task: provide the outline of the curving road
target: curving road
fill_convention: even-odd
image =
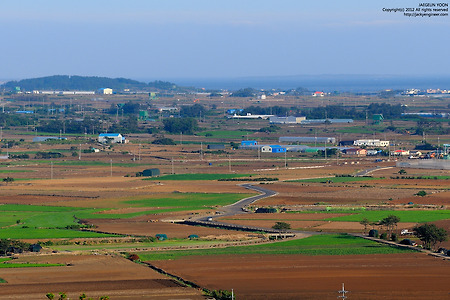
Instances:
[[[262,194],[243,199],[231,205],[225,206],[220,209],[221,213],[216,215],[199,218],[198,221],[211,221],[211,219],[227,216],[232,216],[234,215],[248,213],[245,209],[245,207],[261,199],[277,195],[278,193],[274,191],[250,184],[241,184],[240,186],[245,187],[243,188],[254,190]]]

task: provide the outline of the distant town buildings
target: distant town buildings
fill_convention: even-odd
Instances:
[[[354,146],[358,146],[379,147],[388,147],[389,145],[389,141],[384,141],[377,139],[358,139],[360,140],[355,140],[353,144]]]

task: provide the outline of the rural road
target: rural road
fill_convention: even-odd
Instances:
[[[243,184],[239,185],[247,189],[251,189],[256,191],[262,193],[262,194],[246,198],[239,201],[235,203],[221,208],[221,213],[216,215],[204,217],[197,220],[207,222],[209,218],[213,218],[211,219],[227,216],[231,216],[239,214],[248,213],[244,210],[245,207],[258,200],[279,194],[277,192],[270,190],[257,186],[250,184]]]
[[[355,174],[355,178],[356,177],[368,176],[371,173],[375,171],[380,170],[394,168],[393,166],[391,167],[377,167],[379,166],[372,168],[364,170],[361,171]]]

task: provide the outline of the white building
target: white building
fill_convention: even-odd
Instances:
[[[305,118],[307,117],[299,117],[291,116],[285,117],[271,116],[269,119],[270,123],[275,124],[298,124],[307,119]]]
[[[126,143],[126,141],[124,137],[119,133],[101,133],[98,138],[98,142],[103,143]]]
[[[355,146],[361,146],[378,147],[388,147],[389,145],[389,141],[382,141],[378,139],[361,139],[359,140],[355,140],[353,144]]]
[[[101,88],[100,90],[99,88],[99,93],[102,94],[107,95],[111,95],[113,94],[113,90],[110,88]]]

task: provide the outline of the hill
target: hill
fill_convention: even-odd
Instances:
[[[153,89],[169,90],[178,88],[175,84],[168,82],[160,81],[156,81],[148,83],[140,82],[135,80],[123,78],[114,78],[90,76],[79,76],[59,75],[50,76],[30,79],[25,79],[18,81],[10,81],[5,83],[1,87],[6,90],[13,90],[17,87],[20,87],[22,91],[45,90],[97,90],[101,88],[111,88],[115,90],[121,90],[125,89],[136,90],[146,90]]]

